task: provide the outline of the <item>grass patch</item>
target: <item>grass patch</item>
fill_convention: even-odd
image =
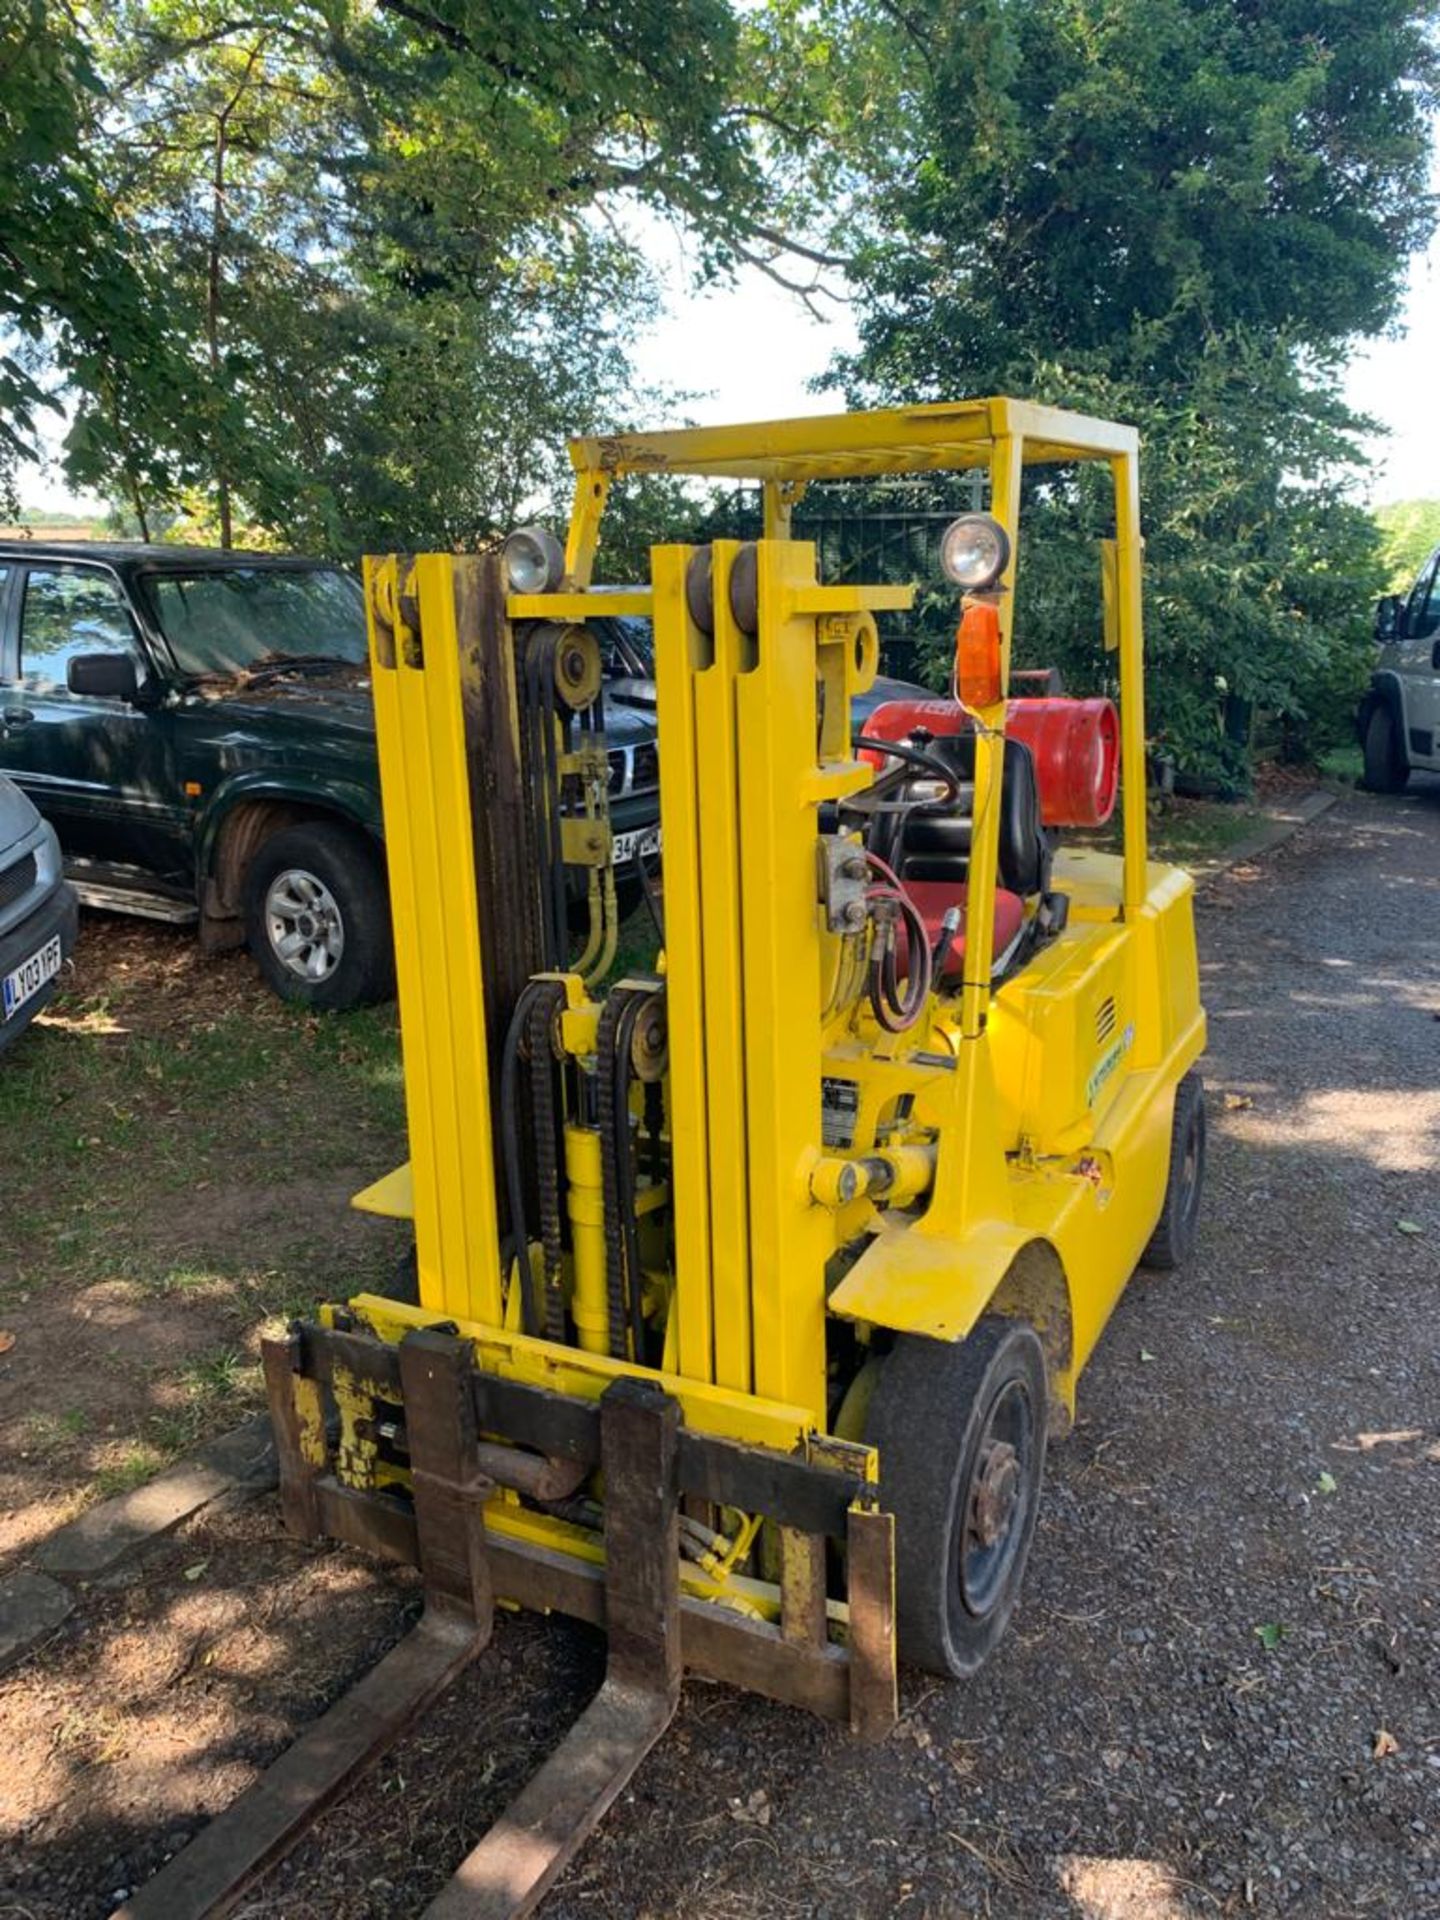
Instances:
[[[1151,860],[1184,867],[1201,867],[1221,857],[1229,848],[1252,833],[1264,817],[1261,809],[1250,803],[1168,797],[1151,799],[1148,809],[1148,845]],[[1064,833],[1062,843],[1117,854],[1122,850],[1122,823],[1119,808],[1104,829],[1095,832],[1077,831]]]
[[[1150,832],[1152,857],[1173,865],[1198,866],[1216,859],[1254,831],[1264,818],[1260,809],[1250,804],[1195,800],[1161,802],[1160,810],[1152,814]]]
[[[394,1006],[320,1017],[280,1002],[260,986],[247,959],[206,963],[183,934],[85,915],[75,978],[7,1058],[0,1076],[0,1124],[15,1162],[7,1187],[0,1311],[38,1365],[0,1413],[0,1457],[9,1456],[7,1501],[13,1511],[64,1489],[103,1498],[135,1487],[263,1402],[257,1329],[385,1281],[404,1244],[404,1229],[352,1214],[348,1196],[405,1158],[404,1096]]]
[[[1357,786],[1362,782],[1364,768],[1362,749],[1357,743],[1328,749],[1318,760],[1319,771],[1328,779]]]
[[[135,1441],[123,1447],[117,1458],[98,1469],[91,1482],[91,1489],[96,1499],[107,1499],[130,1492],[146,1484],[167,1466],[173,1457],[154,1445]]]

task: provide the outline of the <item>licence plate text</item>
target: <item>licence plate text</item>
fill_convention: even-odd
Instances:
[[[61,939],[57,934],[4,977],[0,987],[0,1001],[4,1001],[0,1017],[7,1020],[59,973],[62,963]]]

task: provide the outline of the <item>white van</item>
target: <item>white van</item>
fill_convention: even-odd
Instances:
[[[1385,596],[1377,606],[1376,639],[1381,651],[1357,716],[1357,728],[1364,755],[1364,784],[1375,792],[1396,793],[1404,787],[1413,768],[1440,770],[1440,550],[1439,546],[1428,558],[1409,594]]]

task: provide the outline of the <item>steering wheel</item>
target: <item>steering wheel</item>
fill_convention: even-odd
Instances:
[[[870,817],[881,813],[907,811],[917,808],[951,808],[961,799],[961,786],[955,771],[936,755],[902,742],[877,739],[863,734],[855,737],[853,746],[890,756],[900,761],[901,765],[879,774],[869,787],[843,797],[838,804],[841,810]],[[941,783],[944,791],[933,799],[894,798],[918,774]]]

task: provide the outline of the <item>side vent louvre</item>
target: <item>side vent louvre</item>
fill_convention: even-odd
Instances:
[[[1114,997],[1107,997],[1099,1006],[1096,1013],[1096,1033],[1097,1043],[1103,1045],[1116,1030],[1116,1011]]]

